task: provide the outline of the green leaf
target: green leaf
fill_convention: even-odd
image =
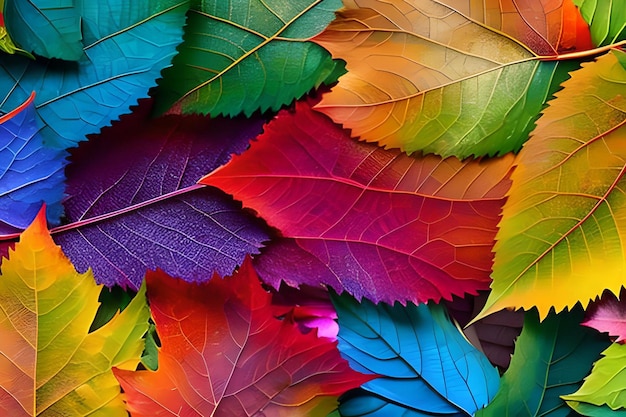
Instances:
[[[584,404],[588,404],[600,407],[606,405],[612,410],[619,410],[624,412],[626,408],[626,345],[617,343],[612,343],[602,354],[602,358],[597,361],[594,365],[590,375],[585,379],[584,383],[579,390],[572,394],[561,397],[574,407],[582,408],[579,404],[574,404],[573,402]],[[586,411],[590,407],[584,407]]]
[[[500,389],[494,399],[487,407],[476,414],[477,417],[525,416],[548,416],[553,417],[571,415],[571,411],[559,396],[575,391],[582,383],[583,378],[588,374],[593,362],[610,342],[595,331],[578,325],[585,315],[580,307],[569,313],[551,314],[543,322],[539,322],[537,310],[527,311],[522,332],[517,340],[514,354],[509,368],[502,378]]]
[[[82,3],[83,0],[5,0],[4,14],[8,30],[15,42],[25,50],[47,58],[56,58],[77,61],[83,54],[83,48],[81,30],[81,18],[75,3]],[[97,0],[86,0],[93,2]]]
[[[591,33],[592,42],[597,46],[601,46],[610,45],[626,39],[626,4],[624,1],[588,0],[573,0],[574,4],[579,7],[583,19],[589,24]]]
[[[321,32],[334,16],[334,11],[341,6],[341,0],[243,0],[234,8],[231,2],[220,0],[202,1],[199,9],[190,11],[184,39],[172,68],[164,72],[164,78],[160,84],[155,111],[162,114],[173,106],[180,107],[183,113],[222,114],[233,116],[242,112],[248,116],[255,111],[278,110],[282,105],[290,103],[329,78],[333,81],[338,65],[323,48],[305,40]]]
[[[574,401],[568,401],[567,404],[579,414],[584,416],[595,417],[621,417],[626,416],[626,410],[622,409],[617,410],[613,410],[609,407],[605,405],[601,406],[596,406],[591,404],[578,402]]]
[[[189,0],[101,0],[93,3],[85,2],[80,10],[84,44],[83,57],[77,62],[41,59],[35,61],[16,55],[0,55],[0,108],[5,111],[15,108],[29,97],[32,91],[38,92],[35,99],[38,121],[42,127],[41,134],[48,145],[61,148],[73,147],[89,134],[95,133],[123,114],[142,97],[146,97],[149,89],[155,85],[162,69],[170,65],[176,47],[182,40],[182,31]]]

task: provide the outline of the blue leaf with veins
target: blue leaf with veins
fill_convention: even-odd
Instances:
[[[453,324],[442,305],[416,305],[409,303],[405,306],[397,304],[392,307],[384,303],[376,305],[364,298],[360,303],[347,294],[339,296],[333,294],[332,299],[337,311],[339,323],[338,347],[343,357],[358,371],[382,376],[363,385],[361,393],[342,401],[339,409],[342,416],[384,416],[470,415],[487,404],[495,395],[499,386],[499,374],[483,354],[473,347]]]

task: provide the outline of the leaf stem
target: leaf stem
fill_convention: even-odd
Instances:
[[[559,55],[547,56],[539,56],[538,59],[544,61],[558,61],[574,59],[578,59],[590,57],[606,52],[612,49],[622,47],[620,46],[626,45],[626,40],[617,43],[596,48],[588,50],[569,53]]]

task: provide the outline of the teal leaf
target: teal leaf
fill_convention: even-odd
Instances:
[[[32,95],[28,100],[12,112],[0,118],[0,169],[0,234],[7,234],[19,232],[30,224],[40,210],[43,203],[47,204],[47,220],[54,225],[59,224],[63,209],[61,201],[64,196],[63,185],[65,179],[64,170],[67,154],[65,150],[50,149],[45,146],[36,122],[35,112]]]
[[[142,97],[147,97],[149,88],[154,86],[163,68],[169,66],[182,37],[182,31],[189,0],[109,0],[94,2],[85,2],[79,10],[82,20],[84,55],[78,62],[39,59],[34,61],[24,57],[12,55],[0,55],[0,110],[11,109],[22,103],[33,91],[38,92],[35,100],[38,122],[42,127],[41,134],[48,145],[60,148],[73,147],[89,134],[95,133],[123,114]]]
[[[508,370],[503,376],[499,392],[493,400],[485,409],[478,412],[476,417],[499,417],[508,415],[541,416],[557,417],[574,415],[560,395],[574,393],[581,385],[584,377],[590,372],[593,362],[599,358],[601,352],[609,343],[608,339],[592,329],[580,326],[584,313],[581,307],[577,307],[571,312],[564,312],[557,315],[552,313],[541,323],[535,309],[526,313],[524,326],[516,344],[515,351]],[[524,414],[519,414],[522,409]]]
[[[4,14],[8,32],[16,43],[23,49],[43,57],[77,61],[83,54],[83,48],[81,30],[81,19],[75,4],[77,0],[32,0],[28,1],[16,0],[5,0]]]
[[[346,294],[339,296],[333,294],[332,299],[337,311],[340,329],[338,348],[353,368],[363,373],[380,375],[380,377],[362,385],[363,393],[358,400],[347,400],[341,404],[339,409],[342,415],[365,416],[418,416],[434,413],[449,415],[471,414],[483,407],[495,396],[499,383],[499,374],[483,354],[474,348],[450,320],[443,305],[415,305],[409,302],[406,307],[398,304],[392,307],[383,303],[376,305],[365,299],[360,303]]]
[[[231,1],[217,0],[202,1],[199,9],[190,11],[183,43],[172,67],[165,72],[160,87],[155,110],[158,114],[165,112],[173,106],[184,113],[221,114],[233,116],[242,113],[248,116],[255,111],[278,110],[282,105],[290,103],[329,79],[333,82],[343,67],[341,63],[334,62],[327,51],[314,43],[305,41],[322,31],[334,17],[334,13],[341,5],[341,0],[242,0],[235,8]]]

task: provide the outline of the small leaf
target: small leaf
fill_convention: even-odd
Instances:
[[[4,13],[7,24],[7,29],[15,41],[24,49],[46,58],[56,58],[75,61],[81,58],[83,54],[83,49],[81,29],[81,17],[78,10],[77,4],[82,5],[82,0],[32,0],[28,1],[12,0],[4,0]]]
[[[31,94],[29,99],[12,112],[0,117],[0,234],[8,234],[18,232],[26,228],[33,220],[44,202],[48,207],[47,215],[51,225],[59,224],[63,209],[61,202],[63,196],[64,168],[67,162],[65,151],[48,148],[44,143],[37,124],[33,102],[35,95]]]
[[[383,303],[376,305],[365,299],[360,303],[350,296],[331,296],[339,317],[339,349],[353,369],[366,373],[377,374],[381,376],[362,385],[366,402],[378,404],[375,409],[390,404],[392,409],[398,407],[408,413],[433,413],[451,415],[466,413],[470,415],[487,404],[495,396],[499,382],[499,374],[486,358],[469,343],[449,319],[442,305],[416,305],[409,303],[406,307],[396,304],[392,307]],[[349,406],[340,404],[341,415],[356,415],[353,408],[365,406],[360,399]],[[397,410],[383,415],[400,415]],[[344,407],[350,408],[349,412],[344,413]]]
[[[307,102],[299,102],[293,112],[283,111],[271,122],[247,151],[202,179],[201,183],[216,186],[231,194],[281,232],[283,238],[274,240],[255,263],[264,281],[278,289],[282,280],[290,286],[327,284],[339,291],[347,291],[356,297],[391,303],[397,300],[420,302],[450,298],[452,294],[475,293],[488,285],[491,266],[492,246],[503,201],[502,197],[509,185],[508,174],[513,156],[485,161],[460,161],[454,158],[442,159],[433,155],[416,158],[351,140],[349,135],[323,115],[313,111]]]
[[[579,7],[582,16],[590,26],[591,36],[594,45],[599,46],[610,45],[621,41],[626,40],[626,9],[622,2],[610,1],[584,0],[573,0],[574,4]]]
[[[145,301],[145,291],[143,287],[127,308],[108,323],[96,331],[88,333],[98,307],[98,298],[101,288],[95,284],[91,272],[79,274],[52,240],[45,226],[45,217],[43,209],[33,223],[22,234],[19,242],[2,263],[2,278],[0,284],[0,407],[9,416],[62,415],[127,416],[119,386],[111,370],[112,365],[131,370],[138,365],[143,346],[142,336],[148,328],[149,311]]]
[[[81,23],[83,31],[84,55],[79,61],[70,63],[56,60],[34,60],[19,56],[0,54],[0,108],[4,110],[14,108],[26,100],[32,91],[37,92],[35,103],[38,124],[43,127],[40,132],[46,145],[61,148],[70,148],[85,139],[86,135],[97,132],[124,113],[142,97],[146,97],[149,89],[155,85],[162,69],[170,65],[176,47],[182,40],[182,31],[189,0],[107,0],[87,3],[81,11]]]
[[[597,361],[594,365],[590,375],[585,380],[581,387],[575,393],[562,396],[564,401],[599,406],[608,406],[611,410],[624,412],[626,408],[626,345],[623,344],[613,343],[602,354],[602,358]]]
[[[67,171],[68,180],[67,197],[64,203],[69,223],[54,230],[55,241],[61,245],[79,270],[93,269],[99,283],[138,289],[146,270],[159,268],[172,275],[191,281],[207,279],[216,271],[221,274],[230,274],[243,260],[246,254],[257,253],[263,242],[270,239],[262,223],[241,210],[241,206],[218,190],[197,186],[196,181],[208,172],[228,161],[231,154],[243,151],[251,138],[260,131],[263,119],[210,119],[198,116],[168,116],[157,119],[150,119],[150,102],[145,100],[140,107],[78,149]]]
[[[578,13],[570,0],[549,3],[536,1],[517,2],[500,11],[498,2],[463,6],[457,1],[396,1],[393,8],[385,0],[369,0],[357,2],[350,0],[327,29],[312,40],[330,51],[334,57],[347,61],[347,72],[315,108],[352,131],[353,137],[389,148],[399,148],[410,154],[417,151],[461,158],[486,155],[500,155],[520,149],[545,103],[579,63],[569,61],[539,61],[526,45],[538,49],[537,53],[556,56],[562,30]],[[537,23],[540,28],[528,27],[528,22]],[[521,40],[501,34],[508,31]],[[576,40],[569,39],[566,43],[572,48]]]
[[[601,332],[605,332],[612,336],[616,337],[615,342],[622,342],[626,341],[626,304],[618,300],[613,294],[607,293],[598,301],[594,303],[587,309],[586,320],[581,324],[595,329]]]
[[[338,66],[324,49],[305,40],[322,31],[334,16],[334,11],[341,6],[341,0],[250,0],[240,1],[236,7],[222,0],[202,1],[199,8],[190,11],[184,42],[172,68],[164,72],[164,78],[160,85],[156,111],[162,113],[174,105],[182,108],[183,113],[221,114],[233,116],[242,113],[248,116],[258,109],[265,111],[269,109],[274,111],[300,97],[312,88],[317,87],[335,72]]]
[[[580,385],[600,353],[607,346],[608,341],[590,329],[580,328],[579,323],[583,316],[583,310],[579,308],[570,313],[553,314],[540,323],[536,311],[527,312],[522,332],[517,341],[509,369],[504,374],[498,394],[484,410],[477,411],[476,417],[499,417],[508,415],[541,416],[552,417],[570,415],[570,410],[559,396],[575,391]],[[519,410],[524,410],[522,415]]]
[[[173,279],[161,272],[149,272],[146,277],[149,302],[162,346],[159,350],[159,369],[155,372],[114,370],[127,396],[128,409],[133,416],[152,416],[166,414],[192,416],[251,416],[255,415],[280,416],[324,416],[337,405],[334,397],[371,379],[350,369],[346,361],[341,359],[335,343],[318,337],[314,333],[302,334],[294,323],[275,319],[275,309],[271,304],[271,295],[263,290],[250,262],[246,262],[234,276],[223,278],[215,276],[208,282],[195,284]]]
[[[579,302],[585,307],[606,289],[616,294],[626,282],[626,250],[623,244],[626,234],[626,218],[623,214],[626,207],[624,174],[626,170],[625,124],[626,120],[626,70],[619,60],[626,60],[626,52],[614,50],[575,72],[543,113],[532,136],[518,156],[497,237],[490,295],[485,307],[476,320],[500,309],[509,307],[529,309],[536,306],[542,319],[552,307],[558,312]],[[590,279],[601,271],[603,279]]]

